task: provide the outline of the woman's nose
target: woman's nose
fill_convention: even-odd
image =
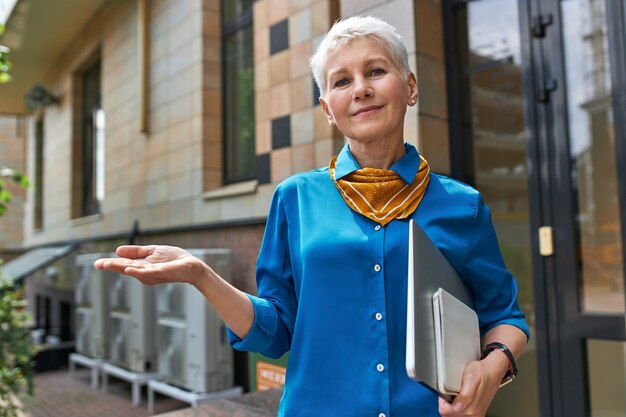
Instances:
[[[354,81],[354,85],[353,96],[354,100],[364,99],[365,98],[369,98],[373,96],[373,89],[368,79],[364,77],[357,77]]]

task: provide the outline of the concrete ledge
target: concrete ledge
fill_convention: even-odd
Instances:
[[[249,393],[226,399],[215,400],[209,404],[201,405],[195,408],[188,408],[158,415],[158,417],[276,417],[279,403],[282,396],[282,389],[271,390]]]
[[[240,396],[243,391],[241,387],[234,387],[222,390],[203,393],[188,391],[162,381],[150,380],[148,383],[148,412],[150,415],[154,414],[154,404],[155,392],[165,395],[183,402],[189,403],[194,408],[206,403],[224,398]]]

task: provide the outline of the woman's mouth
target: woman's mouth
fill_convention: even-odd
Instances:
[[[376,112],[383,107],[381,106],[368,106],[360,109],[356,111],[353,115],[353,116],[364,117],[368,116]]]

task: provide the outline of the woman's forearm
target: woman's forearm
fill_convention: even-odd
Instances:
[[[191,282],[203,295],[215,310],[232,332],[234,332],[238,337],[243,338],[248,334],[254,320],[254,312],[252,304],[250,300],[246,294],[229,283],[212,270],[209,266],[205,265],[204,273],[197,277]]]

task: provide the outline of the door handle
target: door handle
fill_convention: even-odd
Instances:
[[[552,227],[548,226],[543,226],[538,229],[539,235],[539,251],[542,256],[550,256],[554,254],[553,239],[553,234]]]

